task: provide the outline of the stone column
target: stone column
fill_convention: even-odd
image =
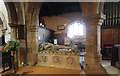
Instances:
[[[28,49],[27,56],[27,61],[29,65],[34,65],[36,62],[37,58],[36,54],[37,50],[37,45],[38,47],[37,42],[37,33],[38,29],[37,25],[33,25],[26,27],[30,29],[28,30],[27,28],[27,51]]]
[[[42,6],[42,2],[39,3],[35,2],[26,2],[24,3],[25,9],[24,7],[25,13],[25,22],[27,34],[27,40],[26,38],[27,42],[27,63],[30,65],[34,65],[36,61],[37,57],[36,55],[37,49],[37,44],[38,46],[37,42],[38,42],[37,38],[37,34],[39,23],[38,22],[39,18],[39,14],[41,6]]]
[[[11,33],[11,38],[15,38],[16,40],[17,36],[17,24],[15,23],[9,23],[9,26],[11,27],[11,31],[10,35]]]
[[[101,61],[100,46],[100,34],[101,30],[100,29],[100,25],[98,24],[100,19],[101,19],[101,16],[96,14],[97,15],[87,16],[88,17],[84,18],[84,22],[86,27],[86,47],[85,62],[85,72],[90,73],[105,73],[105,71],[103,67],[101,65]]]

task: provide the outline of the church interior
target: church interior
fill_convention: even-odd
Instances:
[[[33,75],[39,74],[37,75],[44,74],[70,74],[74,75],[85,74],[111,74],[118,75],[120,72],[120,16],[120,1],[116,2],[8,2],[4,0],[0,0],[0,75],[13,74],[16,76],[20,74],[26,75],[28,74]]]

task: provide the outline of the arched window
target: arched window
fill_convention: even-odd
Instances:
[[[70,38],[74,38],[79,37],[84,35],[84,23],[83,23],[79,21],[75,21],[71,23],[68,27],[68,31],[67,36]]]

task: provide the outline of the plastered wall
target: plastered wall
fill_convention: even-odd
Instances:
[[[47,17],[49,16],[43,17],[45,21],[46,27],[52,30],[57,31],[58,31],[57,28],[60,24],[61,25],[67,24],[65,25],[67,26],[73,21],[77,20],[81,20],[82,15],[81,12],[71,12],[73,13],[68,13],[60,14],[57,16],[53,16]],[[68,28],[66,27],[66,29]]]

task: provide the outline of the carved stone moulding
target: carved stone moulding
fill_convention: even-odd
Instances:
[[[30,26],[31,33],[32,32],[38,32],[38,26],[37,25],[34,25]]]

